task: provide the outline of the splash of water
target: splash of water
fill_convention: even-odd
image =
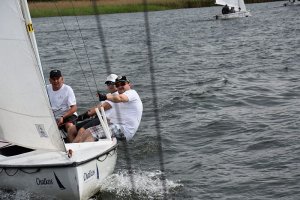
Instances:
[[[110,193],[114,193],[117,196],[125,198],[133,195],[134,196],[139,199],[158,199],[163,198],[164,194],[164,190],[162,186],[162,178],[163,173],[160,171],[151,172],[139,171],[133,171],[131,174],[127,171],[120,171],[115,174],[110,175],[102,186],[100,191],[105,191]],[[167,179],[166,182],[166,193],[168,194],[177,188],[181,188],[183,185]],[[132,175],[134,182],[134,189],[132,186],[131,180]]]

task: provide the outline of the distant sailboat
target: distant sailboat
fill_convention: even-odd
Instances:
[[[47,94],[41,65],[28,6],[27,0],[1,0],[0,7],[0,17],[2,24],[0,31],[0,68],[2,77],[0,83],[0,188],[21,189],[53,196],[59,199],[87,199],[99,191],[101,184],[108,175],[112,174],[116,163],[117,155],[117,143],[116,138],[111,138],[103,109],[101,115],[98,109],[98,114],[107,139],[102,139],[96,142],[76,143],[64,143],[62,139],[52,112]]]
[[[246,10],[246,6],[245,5],[244,0],[216,0],[215,4],[220,5],[226,6],[226,5],[233,10],[232,10],[226,14],[219,14],[214,17],[217,19],[225,19],[238,18],[251,16],[250,12]]]
[[[298,2],[295,0],[288,0],[287,2],[282,5],[287,6],[289,6],[300,5],[299,2],[299,0],[298,1]]]

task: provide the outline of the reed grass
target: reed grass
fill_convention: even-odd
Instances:
[[[143,0],[30,0],[29,3],[30,12],[32,17],[41,17],[62,16],[85,15],[103,14],[120,13],[141,12],[145,10]],[[206,7],[214,5],[215,0],[147,0],[147,11],[156,11],[173,9],[188,8]],[[245,0],[246,3],[257,3],[275,1],[273,0]],[[93,5],[96,4],[96,7]]]
[[[141,12],[145,10],[144,5],[142,0],[105,0],[97,1],[96,6],[89,0],[82,0],[80,1],[52,1],[42,2],[30,1],[29,6],[32,17],[42,17],[61,16],[84,15],[103,14],[120,13]],[[147,0],[147,11],[156,11],[172,9],[191,8],[209,6],[213,5],[212,0]]]

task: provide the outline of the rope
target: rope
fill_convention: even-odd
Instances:
[[[107,154],[104,155],[106,155],[104,159],[103,160],[99,158],[103,157],[102,156],[96,159],[101,162],[102,162],[106,160],[108,156],[112,156],[116,153],[116,149],[114,149],[112,155],[109,151]]]
[[[155,121],[155,125],[157,134],[157,138],[159,145],[159,153],[160,169],[162,172],[162,185],[164,193],[164,199],[168,199],[166,197],[166,179],[164,173],[165,169],[164,166],[164,162],[162,146],[161,135],[161,127],[159,119],[158,107],[157,98],[156,86],[155,77],[155,73],[153,61],[152,46],[151,42],[150,27],[149,25],[147,0],[143,0],[144,10],[145,29],[146,35],[146,43],[148,51],[149,68],[150,72],[152,96],[154,108]],[[102,27],[101,22],[100,13],[98,10],[96,0],[93,0],[93,5],[98,28],[98,34],[100,38],[103,50],[104,58],[107,72],[110,73],[111,71],[106,48],[104,36]],[[125,153],[127,165],[128,168],[130,173],[130,180],[132,185],[133,191],[135,187],[132,173],[132,167],[131,160],[128,147],[126,141],[125,143]]]
[[[16,169],[15,173],[11,174],[8,173],[6,168],[5,170],[4,168],[5,173],[9,176],[13,176],[17,174],[16,173],[20,170]]]
[[[85,40],[84,41],[83,37],[80,25],[79,26],[78,18],[76,14],[74,6],[73,1],[71,1],[72,6],[74,15],[75,15],[75,17],[78,27],[80,34],[82,40],[84,45],[85,53],[86,54],[90,69],[92,73],[93,78],[95,86],[96,86],[97,91],[99,91],[98,87],[94,74],[94,72],[91,65],[89,54],[87,52]]]
[[[8,144],[6,145],[1,147],[0,149],[3,149],[10,146],[12,144]]]
[[[40,172],[41,169],[39,168],[37,168],[36,171],[30,172],[26,172],[26,171],[22,169],[18,169],[24,173],[28,174],[32,174]]]
[[[17,168],[15,172],[11,174],[8,173],[8,169],[4,168],[2,168],[0,172],[0,175],[3,171],[9,176],[15,176],[16,175],[18,171],[22,171],[24,173],[28,174],[32,174],[36,173],[40,171],[40,168],[36,169],[36,171],[31,172],[27,172],[23,169],[21,169]]]
[[[91,88],[89,84],[86,76],[84,72],[80,61],[79,62],[79,58],[77,54],[74,46],[71,40],[70,36],[66,27],[62,18],[59,10],[55,2],[54,3],[54,4],[57,10],[58,14],[60,17],[61,21],[63,25],[69,40],[71,44],[73,50],[75,54],[75,56],[81,69],[83,75],[85,79],[87,85],[89,89],[89,90],[94,102],[96,102],[95,97],[94,99],[93,91],[92,93]]]
[[[157,100],[156,82],[155,79],[155,70],[153,62],[153,58],[152,47],[150,30],[148,14],[148,7],[147,0],[143,0],[144,10],[145,27],[146,35],[146,41],[148,52],[149,67],[150,73],[151,87],[153,103],[154,108],[155,122],[155,126],[157,134],[157,139],[159,146],[159,155],[160,169],[162,173],[162,185],[164,193],[164,199],[167,199],[166,182],[164,163],[161,134],[161,127],[159,117],[159,112]]]
[[[0,110],[1,110],[11,113],[24,116],[31,117],[45,118],[49,118],[49,116],[45,116],[31,115],[23,113],[17,112],[11,110],[5,109],[7,108],[1,108],[0,106]]]
[[[98,9],[96,0],[92,0],[92,3],[94,11],[97,24],[98,35],[100,39],[102,48],[103,50],[103,56],[107,74],[111,74],[111,68],[108,55],[107,50],[105,39],[101,22],[100,13]],[[134,190],[135,192],[135,182],[133,176],[132,169],[132,165],[128,147],[126,141],[124,141],[125,145],[125,158],[127,167],[130,173],[130,180],[132,188],[132,196],[134,195],[133,192]],[[120,117],[120,112],[118,104],[114,104],[117,105],[115,109],[119,119]]]
[[[162,172],[162,185],[164,192],[164,199],[166,199],[166,179],[164,173],[165,170],[164,166],[164,162],[162,146],[161,133],[161,125],[160,125],[158,108],[157,97],[156,85],[155,76],[155,71],[153,61],[152,45],[151,40],[149,21],[148,14],[148,7],[147,0],[143,0],[144,10],[145,29],[146,35],[146,42],[148,53],[149,68],[150,72],[151,87],[154,110],[155,120],[155,126],[157,134],[157,140],[159,144],[159,153],[160,169]],[[97,24],[98,35],[100,39],[103,52],[103,56],[107,74],[111,74],[111,68],[109,59],[107,51],[106,43],[101,22],[100,13],[97,4],[96,0],[92,0],[92,3],[94,11]],[[125,143],[125,150],[127,165],[130,172],[132,171],[131,164],[131,160],[126,141]],[[80,63],[72,42],[71,41],[72,46],[81,69],[83,71],[82,67]],[[131,174],[131,180],[132,186],[134,189],[134,180]],[[70,37],[64,23],[63,24],[70,41]],[[81,30],[76,16],[76,18],[81,36],[82,37]],[[91,94],[92,94],[90,87],[84,74],[83,74],[89,87]],[[55,3],[56,8],[58,9]],[[61,20],[63,22],[62,17]],[[73,8],[74,10],[74,5]],[[82,39],[84,42],[83,38]],[[86,46],[85,49],[86,51]],[[97,84],[96,85],[97,88]]]
[[[98,9],[96,0],[92,0],[92,3],[94,11],[97,24],[97,28],[99,37],[100,39],[103,52],[103,56],[106,69],[107,73],[107,75],[111,74],[111,68],[109,59],[107,51],[106,43],[104,35],[102,26],[100,17],[100,13]]]

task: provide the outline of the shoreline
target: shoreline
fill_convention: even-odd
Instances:
[[[36,1],[29,1],[29,7],[31,14],[32,18],[46,17],[65,16],[79,16],[86,15],[105,14],[128,13],[139,12],[143,12],[145,9],[142,1],[132,0],[110,0],[94,1],[92,2],[88,0],[74,1],[68,1],[64,0],[60,1],[49,1],[51,0],[42,2]],[[179,0],[147,0],[147,11],[159,11],[176,9],[193,8],[216,6],[214,3],[214,0],[185,0],[187,1]],[[249,0],[245,3],[256,3],[273,2],[272,0]]]

